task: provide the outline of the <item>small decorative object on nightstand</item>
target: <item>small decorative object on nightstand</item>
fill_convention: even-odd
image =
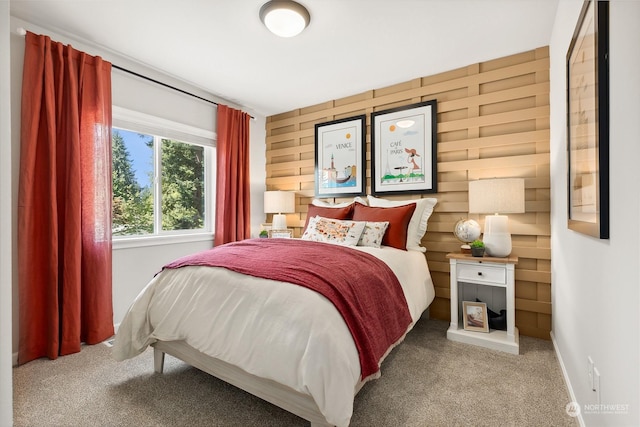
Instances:
[[[450,278],[451,322],[446,337],[451,340],[477,345],[514,354],[519,354],[519,332],[515,325],[515,265],[519,262],[517,257],[500,258],[494,257],[477,258],[466,254],[450,253],[446,255],[450,262]],[[506,310],[506,330],[489,329],[489,333],[481,333],[471,330],[465,330],[462,315],[463,301],[477,302],[481,301],[487,304],[487,309],[497,313]]]
[[[476,221],[472,219],[460,219],[456,224],[454,228],[454,234],[458,240],[462,241],[461,250],[462,253],[469,253],[471,252],[469,244],[480,237],[481,229],[480,224]]]
[[[484,243],[480,240],[477,239],[472,242],[471,241],[470,247],[472,256],[477,257],[483,257],[485,253],[485,247]]]
[[[270,223],[262,223],[261,226],[259,236],[261,238],[267,238],[269,237],[269,233],[272,228],[272,224]]]
[[[269,237],[272,238],[292,238],[293,236],[293,230],[289,229],[285,229],[283,230],[270,230],[269,233]]]

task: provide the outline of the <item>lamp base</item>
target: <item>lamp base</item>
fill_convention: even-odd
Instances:
[[[495,257],[505,257],[509,256],[512,250],[512,242],[510,233],[508,231],[508,216],[502,215],[490,215],[485,217],[485,229],[483,237],[483,241],[485,245],[487,255]]]
[[[272,230],[286,230],[287,228],[286,215],[282,214],[275,214],[273,215],[272,226]]]

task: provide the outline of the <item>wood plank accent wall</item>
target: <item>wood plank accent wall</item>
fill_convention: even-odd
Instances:
[[[474,218],[484,227],[484,215],[468,214],[468,181],[496,177],[525,177],[526,213],[509,215],[513,242],[513,255],[520,257],[516,272],[516,325],[523,335],[549,339],[551,327],[550,175],[549,106],[549,47],[541,48],[386,87],[268,117],[266,123],[266,182],[268,190],[290,190],[296,192],[296,213],[287,215],[288,225],[294,227],[294,236],[300,236],[306,217],[307,207],[314,195],[314,124],[362,114],[367,114],[367,193],[371,190],[370,116],[372,112],[433,99],[437,100],[438,119],[437,131],[438,193],[423,196],[438,198],[438,203],[430,220],[423,244],[428,250],[426,255],[436,290],[436,298],[430,308],[430,317],[449,320],[449,264],[445,254],[458,251],[460,244],[452,234],[453,226],[460,218]],[[419,197],[409,195],[405,197],[388,196],[395,200]],[[339,202],[350,199],[335,199]]]

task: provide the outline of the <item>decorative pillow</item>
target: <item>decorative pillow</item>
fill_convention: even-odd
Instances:
[[[333,208],[340,208],[348,206],[355,202],[361,203],[368,206],[368,200],[359,196],[356,196],[353,201],[338,203],[332,203],[326,202],[322,200],[314,198],[311,203],[315,206]]]
[[[407,239],[407,250],[413,250],[422,252],[426,252],[426,248],[421,246],[421,242],[427,230],[428,221],[438,200],[434,198],[424,198],[411,200],[397,201],[388,200],[379,198],[369,195],[368,198],[370,207],[392,207],[403,206],[411,204],[415,204],[416,208],[409,224]]]
[[[351,246],[356,246],[365,227],[365,222],[353,221],[346,221],[320,217],[316,216],[310,220],[307,228],[300,239]]]
[[[386,230],[388,228],[389,222],[385,221],[383,222],[366,222],[365,225],[364,230],[357,245],[360,246],[368,246],[378,248],[380,247]]]
[[[317,216],[325,218],[330,218],[343,220],[346,219],[352,219],[354,206],[354,202],[346,206],[338,208],[326,207],[321,207],[310,204],[308,206],[307,219],[305,223],[305,232],[308,226],[310,218]]]
[[[382,241],[382,245],[394,247],[399,249],[406,250],[407,242],[407,229],[412,216],[416,208],[416,204],[414,203],[403,206],[383,208],[381,207],[371,207],[356,203],[354,209],[353,220],[358,221],[379,222],[388,221],[389,224]]]

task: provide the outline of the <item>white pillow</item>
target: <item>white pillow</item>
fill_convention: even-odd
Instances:
[[[378,198],[368,195],[368,199],[370,207],[391,207],[402,206],[415,203],[416,207],[408,226],[407,233],[407,242],[406,249],[415,251],[426,252],[426,248],[421,246],[421,242],[427,230],[428,221],[438,200],[434,198],[425,198],[400,201],[395,201]]]
[[[350,246],[356,246],[365,228],[365,221],[339,220],[315,216],[309,220],[309,223],[301,238],[303,240],[315,241]]]
[[[371,247],[380,248],[385,232],[389,224],[389,221],[379,222],[371,222],[367,221],[365,225],[364,230],[357,245],[360,246],[367,246]]]
[[[326,202],[322,200],[314,198],[311,203],[316,206],[323,207],[336,208],[340,208],[348,206],[354,202],[357,202],[365,205],[369,205],[368,204],[367,200],[359,196],[356,196],[353,201],[338,203],[337,204],[333,203]]]

